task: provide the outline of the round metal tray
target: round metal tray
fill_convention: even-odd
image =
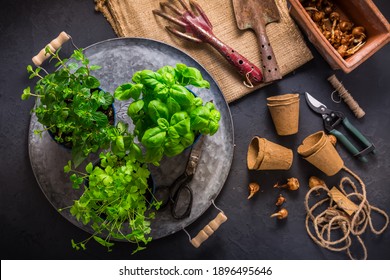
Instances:
[[[234,137],[232,120],[229,108],[218,86],[206,70],[192,58],[183,52],[162,42],[141,38],[119,38],[104,41],[94,44],[84,49],[84,53],[92,63],[103,67],[93,73],[101,82],[101,88],[112,93],[122,83],[129,82],[134,72],[145,69],[156,70],[166,65],[174,65],[182,63],[200,70],[204,78],[210,82],[210,89],[204,89],[190,88],[205,101],[212,100],[221,113],[220,128],[215,135],[206,137],[200,162],[195,175],[190,184],[194,194],[192,211],[188,218],[181,220],[175,220],[168,209],[157,211],[155,219],[151,223],[151,238],[156,239],[175,233],[193,222],[206,211],[221,190],[226,180],[232,163],[234,148]],[[44,194],[56,210],[72,205],[82,194],[82,190],[74,190],[67,174],[63,173],[63,168],[71,157],[70,151],[54,142],[48,133],[43,133],[42,137],[34,134],[34,130],[42,128],[35,115],[31,115],[29,132],[29,153],[32,168],[38,183]],[[164,158],[159,168],[151,167],[152,176],[156,186],[170,185],[184,170],[189,153],[189,149],[180,155],[170,158]],[[116,101],[115,105],[116,115],[116,120],[122,120],[132,126],[131,121],[126,113],[127,104]],[[79,222],[70,214],[68,209],[60,212],[69,221],[87,232],[92,233],[90,227]],[[90,160],[96,159],[98,155],[91,155]]]

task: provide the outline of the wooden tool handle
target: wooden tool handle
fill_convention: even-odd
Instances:
[[[63,31],[56,37],[58,38],[53,39],[47,46],[49,47],[52,52],[54,52],[59,48],[61,47],[63,43],[67,42],[70,38],[70,36],[66,33]],[[47,47],[45,46],[37,55],[32,58],[32,60],[35,66],[40,66],[50,55],[46,53],[45,48]]]
[[[209,222],[209,224],[204,227],[192,240],[191,238],[191,244],[196,248],[197,248],[205,241],[218,229],[220,225],[226,221],[227,219],[223,212],[220,212],[213,220]]]
[[[277,63],[276,57],[274,53],[268,37],[266,31],[265,25],[263,21],[260,17],[257,17],[257,23],[252,26],[253,30],[254,30],[257,36],[260,51],[260,55],[262,66],[263,78],[265,83],[271,82],[282,78],[279,67]]]

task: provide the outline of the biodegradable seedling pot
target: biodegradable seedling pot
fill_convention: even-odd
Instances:
[[[304,139],[302,144],[298,148],[298,152],[304,159],[308,161],[319,169],[327,175],[332,176],[340,171],[344,165],[344,163],[334,146],[329,140],[323,131],[320,131],[310,135]]]
[[[292,150],[278,144],[272,142],[266,139],[256,136],[252,139],[248,148],[247,161],[248,169],[253,170],[287,170],[291,167],[293,160],[293,154]]]
[[[286,95],[271,97],[267,98],[267,105],[271,115],[277,134],[281,136],[292,135],[297,133],[299,125],[299,94],[286,94]]]

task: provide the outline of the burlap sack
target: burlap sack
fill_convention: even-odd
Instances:
[[[177,47],[190,55],[200,63],[212,76],[218,84],[227,101],[232,102],[266,84],[251,88],[244,86],[243,79],[222,56],[207,44],[197,44],[180,39],[165,31],[165,25],[174,25],[166,20],[156,16],[152,13],[152,9],[160,9],[159,0],[96,0],[96,10],[102,12],[119,37],[142,37],[161,41]],[[274,51],[282,76],[286,75],[312,59],[312,54],[307,47],[299,30],[289,15],[286,0],[276,0],[281,18],[280,22],[267,25],[267,33]],[[197,0],[207,15],[213,25],[213,32],[219,39],[260,67],[260,53],[255,33],[249,30],[242,31],[237,28],[231,0],[210,1],[206,0]],[[169,2],[178,3],[177,1],[165,0]]]

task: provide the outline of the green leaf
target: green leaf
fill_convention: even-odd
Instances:
[[[105,247],[109,248],[115,245],[116,244],[107,241],[97,236],[93,236],[93,239],[100,244]]]
[[[115,143],[118,148],[120,151],[124,151],[125,150],[124,139],[122,135],[120,135],[116,137]]]
[[[131,98],[135,99],[133,100],[138,100],[140,96],[143,86],[142,84],[136,84],[126,83],[128,84],[123,84],[118,87],[115,91],[114,93],[114,97],[118,100],[122,101],[127,100]]]
[[[158,126],[163,130],[165,131],[168,130],[169,126],[169,122],[165,119],[163,118],[159,118],[157,121]]]
[[[214,120],[210,120],[208,128],[208,133],[209,135],[213,135],[218,131],[219,127],[219,126],[218,122]]]
[[[175,68],[171,66],[167,65],[168,66],[164,66],[157,70],[157,73],[161,74],[164,78],[164,75],[169,74],[173,76],[174,78],[176,75]]]
[[[101,69],[102,67],[98,65],[90,65],[89,67],[91,68],[89,69],[93,71]]]
[[[181,108],[179,104],[174,98],[170,97],[169,97],[166,102],[166,105],[169,111],[169,113],[171,116],[177,112],[181,110]]]
[[[210,88],[210,85],[208,81],[204,80],[199,70],[193,67],[187,67],[181,72],[182,76],[188,79],[188,83],[195,86],[203,88]]]
[[[131,103],[128,108],[127,113],[133,120],[136,120],[138,115],[141,113],[144,106],[144,101],[142,100],[138,100],[136,101]]]
[[[74,243],[76,242],[72,239],[71,240],[71,244],[73,249],[79,250],[80,248],[78,245],[78,243]]]
[[[85,169],[88,174],[92,173],[93,169],[93,165],[92,162],[89,162],[86,167]]]
[[[158,100],[153,100],[149,103],[148,108],[148,113],[153,121],[157,124],[157,120],[161,118],[168,119],[169,115],[169,111],[166,105],[161,101],[157,99]]]
[[[165,150],[164,152],[167,156],[172,157],[181,153],[182,153],[185,148],[180,142],[176,142],[175,140],[171,139],[169,139],[165,144]]]
[[[163,144],[165,140],[166,136],[166,131],[163,130],[159,127],[155,127],[147,130],[145,132],[143,136],[141,141],[144,146],[147,147],[161,147]]]
[[[91,89],[98,88],[100,85],[100,83],[98,79],[92,76],[88,76],[86,80],[85,81],[85,86]]]
[[[75,58],[73,59],[80,61],[84,59],[84,55],[82,51],[82,49],[76,49],[71,56],[71,58]]]
[[[176,130],[179,135],[183,135],[187,134],[190,130],[190,118],[188,114],[184,111],[182,111],[174,114],[171,119],[170,126],[171,127],[172,127]]]
[[[203,106],[199,107],[198,107],[192,111],[190,116],[191,118],[191,129],[194,130],[200,130],[208,126],[209,121],[210,117],[210,110],[207,108]]]
[[[189,147],[190,146],[194,143],[195,138],[195,134],[191,131],[190,130],[187,134],[183,135],[182,139],[181,137],[181,142],[185,148]]]
[[[78,64],[74,62],[72,63],[70,63],[66,66],[71,70],[76,70],[78,68]]]
[[[171,87],[170,92],[170,96],[174,99],[175,99],[178,104],[183,108],[189,107],[193,104],[194,98],[195,98],[193,94],[184,87],[179,85],[175,85]]]
[[[34,68],[30,65],[28,65],[26,69],[27,69],[28,73],[34,72],[33,69]]]
[[[70,160],[66,163],[68,164],[64,166],[64,173],[69,173],[72,169],[72,164]]]
[[[23,90],[23,94],[21,95],[21,99],[23,100],[27,100],[31,95],[31,91],[30,87],[28,87]]]

